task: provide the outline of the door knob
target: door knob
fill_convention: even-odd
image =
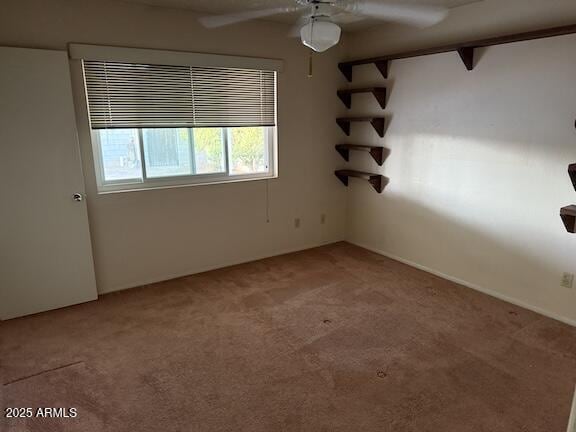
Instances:
[[[82,193],[74,193],[73,196],[73,200],[79,202],[83,201],[84,197]]]

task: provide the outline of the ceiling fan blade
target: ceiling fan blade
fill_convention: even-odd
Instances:
[[[205,16],[198,18],[199,22],[206,28],[215,28],[233,24],[280,14],[293,12],[302,9],[303,6],[296,6],[294,7],[280,7],[257,10],[252,10],[230,14]]]
[[[424,27],[436,24],[445,19],[449,12],[448,8],[436,5],[432,5],[404,3],[380,2],[376,0],[340,0],[335,3],[336,7],[347,12],[357,15],[406,24]]]

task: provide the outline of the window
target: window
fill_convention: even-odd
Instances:
[[[270,159],[273,149],[275,134],[275,127],[237,127],[233,128],[142,128],[93,130],[93,144],[97,160],[96,164],[102,190],[120,190],[147,187],[157,187],[222,181],[229,180],[270,177],[273,172]]]
[[[176,66],[83,60],[83,65],[92,136],[92,140],[99,191],[104,192],[267,178],[276,176],[276,71],[218,67]]]

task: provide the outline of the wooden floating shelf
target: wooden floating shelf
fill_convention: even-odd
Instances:
[[[335,148],[338,152],[344,159],[344,160],[349,161],[349,151],[359,151],[368,152],[376,162],[378,165],[382,166],[384,161],[384,147],[362,145],[344,144],[340,144],[335,146]]]
[[[560,216],[562,220],[567,231],[571,233],[575,233],[576,229],[576,205],[570,205],[560,209]]]
[[[346,78],[348,82],[351,82],[353,77],[352,68],[357,64],[352,64],[355,62],[344,62],[338,64],[338,67],[342,73]],[[388,79],[389,61],[387,60],[380,60],[376,59],[373,61],[365,63],[373,63],[377,68],[385,79]]]
[[[336,121],[344,133],[348,136],[350,135],[350,126],[351,122],[369,122],[380,137],[384,136],[385,121],[385,117],[345,117],[343,118],[337,118]]]
[[[379,193],[381,193],[388,182],[387,178],[379,174],[358,171],[350,170],[336,170],[335,174],[338,178],[344,185],[348,186],[349,180],[350,177],[359,178],[368,181],[375,190]]]
[[[347,108],[350,109],[352,104],[352,94],[365,93],[372,93],[383,110],[386,106],[386,87],[368,87],[366,88],[361,88],[338,90],[337,95]]]
[[[571,163],[568,167],[568,173],[570,177],[572,184],[575,190],[576,190],[576,163],[572,164]]]
[[[339,63],[338,67],[349,82],[352,82],[352,70],[354,66],[368,64],[375,64],[385,78],[388,76],[388,62],[392,60],[415,57],[450,52],[457,52],[464,64],[467,70],[473,70],[474,66],[474,53],[476,48],[481,48],[491,46],[511,43],[566,35],[576,33],[576,25],[564,26],[544,29],[533,31],[507,35],[490,38],[459,43],[430,48],[398,53],[377,57],[362,59]]]

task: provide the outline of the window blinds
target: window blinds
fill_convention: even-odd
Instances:
[[[83,64],[91,125],[92,129],[119,128],[217,127],[274,126],[276,119],[276,71],[218,67],[207,67],[172,65],[157,65],[83,60]]]

